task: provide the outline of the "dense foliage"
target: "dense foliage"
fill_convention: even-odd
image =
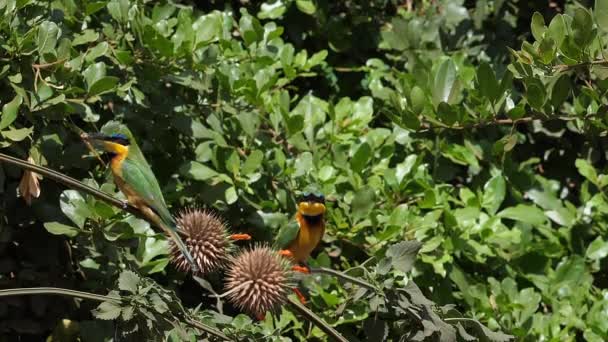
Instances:
[[[210,2],[125,0],[0,0],[0,151],[59,171],[122,199],[107,168],[94,157],[80,139],[81,131],[97,131],[108,122],[124,122],[134,133],[173,211],[188,207],[210,207],[227,221],[232,231],[252,234],[254,243],[271,242],[278,229],[292,220],[297,193],[309,184],[318,183],[328,198],[327,233],[309,264],[347,273],[359,282],[317,273],[302,278],[300,285],[309,298],[308,308],[350,340],[509,340],[508,333],[523,341],[608,341],[608,211],[606,149],[608,102],[608,0],[539,2],[510,0],[331,1],[299,0]],[[223,292],[223,272],[192,278],[169,265],[168,241],[146,222],[89,195],[43,178],[39,183],[16,166],[0,162],[0,289],[51,286],[109,295],[103,303],[48,296],[4,297],[0,300],[0,331],[7,340],[31,335],[59,340],[102,341],[127,336],[190,341],[204,333],[188,322],[200,321],[217,327],[235,339],[328,339],[324,332],[286,307],[259,323],[215,295]]]

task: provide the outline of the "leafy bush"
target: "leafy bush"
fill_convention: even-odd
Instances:
[[[300,281],[310,300],[309,309],[287,306],[276,316],[257,322],[222,300],[223,272],[192,278],[169,266],[168,241],[145,221],[87,192],[67,189],[47,175],[41,180],[8,162],[0,163],[0,271],[2,288],[53,287],[82,290],[46,292],[91,299],[84,301],[49,296],[7,297],[0,301],[0,328],[7,339],[30,334],[64,341],[79,336],[84,341],[125,336],[191,340],[203,332],[240,339],[326,339],[331,325],[349,340],[509,340],[509,333],[521,340],[608,340],[606,274],[608,204],[605,145],[608,78],[605,54],[608,25],[608,1],[597,0],[594,5],[568,1],[544,5],[515,1],[464,0],[340,2],[298,1],[177,3],[166,1],[0,0],[0,132],[2,153],[54,169],[123,200],[106,167],[90,154],[78,136],[83,131],[95,131],[108,122],[123,122],[133,131],[172,208],[209,207],[226,219],[230,229],[270,243],[278,229],[292,220],[297,192],[313,182],[319,184],[329,201],[327,234],[310,262],[315,272]]]

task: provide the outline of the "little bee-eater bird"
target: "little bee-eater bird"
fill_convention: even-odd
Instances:
[[[309,273],[309,269],[306,266],[306,260],[314,249],[320,243],[325,231],[325,224],[324,215],[326,210],[324,197],[319,191],[308,191],[303,193],[302,198],[298,201],[297,212],[295,218],[295,222],[292,222],[281,229],[276,240],[276,244],[280,249],[280,254],[289,258],[296,264],[293,268],[293,270],[304,273]]]
[[[90,143],[96,148],[100,148],[110,156],[110,167],[115,183],[119,189],[127,198],[127,202],[138,209],[150,222],[164,230],[169,237],[173,239],[191,266],[192,273],[198,273],[198,268],[185,244],[179,235],[177,224],[168,209],[156,178],[128,128],[122,124],[110,123],[102,128],[102,133],[83,134],[81,138]]]

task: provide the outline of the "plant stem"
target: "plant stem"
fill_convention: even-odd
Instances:
[[[342,272],[336,270],[320,267],[322,268],[310,268],[311,273],[319,273],[331,275],[346,281],[347,282],[358,285],[372,291],[378,291],[375,286],[365,281],[348,275]]]
[[[122,300],[117,297],[108,296],[85,292],[68,289],[59,288],[51,287],[36,287],[34,288],[24,288],[6,289],[0,290],[0,297],[9,296],[19,296],[26,295],[45,294],[60,295],[79,298],[84,299],[88,299],[98,301],[113,301],[118,303]]]
[[[43,294],[46,295],[59,295],[84,299],[99,301],[101,302],[110,301],[117,303],[121,303],[121,298],[117,297],[96,294],[68,289],[51,287],[37,287],[35,288],[20,288],[0,290],[0,297],[31,295]],[[231,341],[231,339],[220,331],[212,327],[200,322],[187,318],[184,320],[189,325],[204,331],[225,341]]]
[[[32,164],[24,160],[0,153],[0,160],[27,170],[31,171],[59,182],[69,187],[86,193],[92,196],[108,203],[118,208],[125,210],[130,213],[145,220],[146,218],[138,209],[130,205],[125,206],[126,203],[108,194],[87,185],[75,179],[53,170],[45,167]]]
[[[217,329],[203,323],[187,318],[186,318],[185,322],[191,326],[199,329],[209,334],[217,337],[225,341],[233,341],[230,338]]]
[[[289,303],[296,311],[314,324],[327,334],[328,336],[332,338],[336,341],[343,342],[349,342],[341,334],[306,307],[300,303],[300,302],[289,297],[288,299]]]

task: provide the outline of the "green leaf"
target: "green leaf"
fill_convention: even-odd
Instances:
[[[416,256],[418,252],[422,246],[422,243],[415,241],[404,241],[393,245],[389,247],[386,253],[386,256],[391,258],[391,263],[393,268],[401,272],[407,273],[412,269],[413,265],[416,260]]]
[[[304,127],[304,117],[301,115],[296,115],[288,117],[286,122],[288,131],[290,136],[295,134],[301,131]]]
[[[0,132],[1,135],[10,140],[17,142],[22,141],[33,133],[34,128],[33,126],[30,128],[12,129],[12,128],[6,131],[4,131]]]
[[[237,175],[240,174],[240,159],[238,154],[236,151],[232,151],[232,152],[228,158],[225,163],[226,169],[228,171],[233,175]]]
[[[74,237],[78,235],[79,231],[77,228],[59,223],[57,222],[47,222],[43,224],[46,230],[50,233],[56,235],[65,235],[69,237]]]
[[[608,31],[608,0],[596,0],[595,3],[595,9],[594,11],[597,23],[600,28],[604,31]]]
[[[588,258],[592,260],[600,260],[608,256],[608,241],[604,241],[599,235],[587,248],[585,255]]]
[[[60,196],[60,206],[63,213],[73,222],[80,228],[83,228],[86,219],[92,216],[92,213],[81,194],[75,190],[64,190]]]
[[[581,285],[585,285],[586,281],[588,284],[592,278],[588,272],[584,259],[580,255],[575,254],[569,257],[568,257],[562,262],[558,266],[554,273],[551,285],[555,292],[568,291],[565,287],[570,287],[570,291],[576,291]]]
[[[324,165],[319,171],[318,176],[321,181],[325,182],[330,180],[334,176],[336,171],[335,168],[329,165]]]
[[[526,98],[528,102],[534,109],[541,110],[544,105],[545,101],[546,92],[544,86],[539,82],[532,82],[528,84]]]
[[[283,1],[277,1],[273,3],[264,2],[261,4],[260,11],[257,15],[259,19],[276,19],[280,17],[284,14],[287,9]]]
[[[567,33],[565,20],[563,14],[557,14],[552,20],[548,28],[546,35],[551,38],[555,42],[557,47],[561,46],[561,45],[565,38]]]
[[[249,155],[245,161],[241,170],[243,174],[247,175],[254,172],[258,170],[262,164],[263,158],[264,160],[264,155],[262,151],[258,150],[253,150]]]
[[[298,9],[302,12],[307,14],[310,15],[314,14],[316,11],[316,7],[313,1],[311,0],[296,0],[296,5]]]
[[[117,304],[113,302],[103,302],[98,306],[96,310],[93,311],[93,315],[98,319],[105,320],[113,320],[119,317],[121,311],[121,307]]]
[[[545,25],[544,17],[539,12],[535,12],[532,17],[531,28],[532,33],[535,40],[540,41],[543,37],[544,34],[547,29]]]
[[[138,250],[138,258],[142,260],[143,264],[140,270],[144,273],[153,273],[162,270],[167,263],[169,259],[163,258],[152,261],[155,258],[161,255],[166,255],[170,247],[168,240],[160,240],[153,237],[146,237]],[[152,233],[151,229],[145,231],[148,235]]]
[[[531,205],[520,204],[514,207],[507,208],[498,213],[498,217],[510,219],[519,221],[527,223],[534,225],[541,225],[546,221],[546,217],[542,210],[535,206]]]
[[[0,119],[0,130],[4,129],[14,122],[17,116],[18,110],[23,101],[23,99],[20,95],[16,95],[11,101],[5,104],[2,108],[2,116]]]
[[[479,85],[480,92],[493,103],[498,99],[500,90],[499,85],[494,72],[489,64],[485,63],[481,63],[477,70],[477,78]]]
[[[416,113],[420,113],[424,108],[427,102],[426,96],[424,92],[420,87],[416,86],[414,86],[411,91],[410,96],[412,106],[412,110]]]
[[[102,61],[97,63],[93,64],[86,68],[83,72],[87,86],[87,88],[90,92],[91,87],[99,80],[103,78],[106,74],[106,65]]]
[[[295,170],[294,175],[295,177],[299,177],[308,174],[312,169],[314,165],[313,164],[313,158],[311,153],[309,152],[304,152],[296,159],[295,164]]]
[[[140,277],[135,273],[131,271],[127,270],[120,273],[118,281],[118,286],[120,290],[126,291],[136,295],[138,289],[138,285],[140,281]]]
[[[402,183],[402,182],[405,177],[406,176],[410,174],[413,168],[416,164],[417,159],[418,159],[417,155],[408,155],[403,162],[396,165],[395,170],[395,176],[398,183]]]
[[[484,186],[484,192],[482,202],[482,206],[487,210],[489,214],[495,214],[504,200],[506,192],[506,184],[504,178],[501,174],[497,174],[490,179]]]
[[[96,60],[98,58],[105,55],[109,49],[110,48],[108,43],[104,41],[98,44],[93,48],[88,51],[85,58],[86,62],[92,62]]]
[[[162,314],[170,310],[167,304],[162,299],[158,294],[155,293],[150,296],[150,299],[153,305],[156,312]]]
[[[134,307],[132,306],[123,306],[121,312],[122,310],[122,320],[124,320],[126,322],[131,320],[134,316]]]
[[[578,170],[579,173],[587,179],[594,184],[599,187],[598,175],[594,167],[587,160],[583,159],[578,159],[575,161],[575,165]]]
[[[577,7],[574,13],[572,24],[572,29],[575,43],[582,48],[586,48],[589,43],[594,39],[595,35],[593,28],[593,20],[590,13],[587,9],[581,7]]]
[[[181,173],[190,177],[196,180],[203,181],[207,180],[214,177],[218,175],[218,172],[200,163],[195,161],[191,161],[186,164],[179,169]]]
[[[328,51],[326,50],[322,50],[312,55],[308,60],[306,64],[306,68],[308,69],[320,64],[325,60],[328,55]]]
[[[92,1],[88,2],[85,8],[85,15],[90,15],[104,8],[108,2],[109,1]]]
[[[468,331],[473,333],[477,336],[479,341],[502,342],[509,342],[513,340],[515,336],[511,335],[505,334],[501,332],[495,332],[491,330],[487,327],[478,321],[473,319],[464,319],[459,323],[466,327],[468,327],[475,331]]]
[[[38,27],[37,47],[40,55],[44,55],[45,53],[54,52],[55,47],[61,33],[59,27],[54,22],[48,21],[43,21]]]
[[[129,0],[113,0],[107,4],[108,11],[113,18],[117,21],[122,23],[126,23],[128,21],[129,17],[128,13],[129,9]]]
[[[196,44],[201,43],[207,43],[218,38],[221,31],[221,17],[216,13],[210,13],[212,14],[205,15],[199,18],[193,25],[193,29],[196,34]]]
[[[455,89],[454,85],[457,79],[456,67],[452,59],[447,59],[442,63],[438,69],[434,79],[433,88],[433,101],[436,106],[443,102],[449,103],[450,98],[452,95],[452,93]]]
[[[89,96],[93,96],[102,94],[113,90],[116,86],[119,80],[117,77],[110,76],[106,76],[99,79],[92,84],[89,88]]]
[[[369,160],[371,159],[372,155],[372,150],[370,145],[366,141],[360,145],[355,153],[352,158],[350,163],[352,170],[356,173],[360,173],[366,165]]]
[[[556,81],[552,88],[551,101],[552,105],[556,108],[559,108],[563,102],[567,99],[570,94],[571,88],[570,83],[570,79],[568,75],[564,74]]]
[[[556,45],[555,47],[555,42],[550,37],[546,37],[541,40],[538,48],[538,52],[541,58],[542,63],[546,64],[550,64],[556,56],[555,51]]]
[[[366,217],[373,208],[375,204],[374,202],[375,198],[375,190],[370,187],[364,187],[355,193],[354,197],[351,204],[351,211],[356,218],[361,218]]]
[[[358,101],[354,103],[351,118],[355,124],[356,123],[361,126],[366,125],[372,120],[374,111],[373,104],[373,98],[366,96],[362,96]]]
[[[238,199],[238,195],[235,187],[233,185],[225,190],[225,197],[226,201],[228,204],[232,204],[235,203]]]

